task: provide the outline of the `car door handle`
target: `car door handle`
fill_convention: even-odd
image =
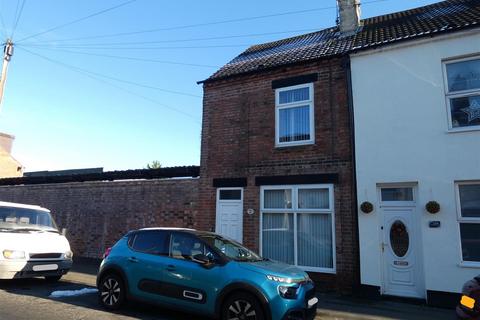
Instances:
[[[166,268],[167,271],[175,271],[176,269],[177,268],[173,265],[168,265]]]
[[[129,259],[128,257],[128,261],[136,263],[139,261],[138,259],[134,257],[130,257]]]

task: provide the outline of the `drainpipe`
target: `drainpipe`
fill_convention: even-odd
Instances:
[[[351,152],[352,174],[352,186],[353,184],[352,193],[352,206],[351,210],[354,215],[354,227],[356,231],[354,239],[355,243],[358,244],[356,255],[356,259],[358,268],[358,279],[354,280],[352,287],[353,291],[359,290],[361,285],[360,274],[360,250],[359,246],[360,244],[359,233],[358,210],[357,185],[356,172],[355,130],[354,111],[353,90],[351,68],[351,61],[350,56],[346,55],[344,59],[344,65],[346,73],[347,83],[347,90],[348,106],[350,118],[350,134]]]

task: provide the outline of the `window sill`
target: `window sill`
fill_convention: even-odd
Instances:
[[[276,149],[281,149],[293,147],[299,147],[303,146],[314,145],[315,143],[315,141],[309,141],[305,142],[292,143],[284,144],[280,144],[276,143],[275,146]]]
[[[466,261],[458,263],[460,264],[457,265],[462,268],[476,268],[480,269],[480,262],[470,262]]]
[[[462,133],[467,132],[480,131],[480,126],[470,126],[472,127],[467,127],[453,128],[449,128],[447,131],[447,133]]]

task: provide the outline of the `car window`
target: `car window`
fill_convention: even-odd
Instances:
[[[136,251],[152,254],[159,255],[168,255],[168,233],[160,231],[143,231],[145,232],[140,232],[134,235],[133,239],[129,242],[130,246]]]
[[[171,257],[178,259],[192,260],[192,257],[198,254],[204,254],[213,257],[209,250],[205,246],[202,241],[193,235],[184,233],[174,233],[171,240],[170,253]]]

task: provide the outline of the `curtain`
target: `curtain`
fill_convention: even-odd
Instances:
[[[286,142],[308,140],[310,139],[310,126],[309,113],[310,106],[306,105],[306,106],[295,107],[282,109],[279,110],[279,142]]]
[[[292,208],[292,189],[282,189],[280,190],[264,190],[264,208],[269,209],[277,209]]]
[[[262,255],[267,258],[294,265],[294,242],[293,219],[293,214],[289,213],[263,213],[262,236]]]
[[[298,194],[298,207],[301,209],[330,209],[329,198],[329,189],[299,189]]]
[[[283,104],[302,101],[306,101],[310,100],[309,93],[309,87],[303,87],[303,88],[281,91],[279,94],[279,104]]]
[[[329,214],[313,214],[299,213],[297,216],[297,225],[298,265],[305,266],[327,268],[333,268],[333,253],[332,230],[332,216]]]

